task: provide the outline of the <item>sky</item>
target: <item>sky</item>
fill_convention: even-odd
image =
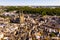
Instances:
[[[1,5],[4,6],[60,6],[60,0],[0,0],[0,7]]]

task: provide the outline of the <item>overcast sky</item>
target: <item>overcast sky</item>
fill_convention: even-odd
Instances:
[[[30,5],[37,6],[59,6],[60,4],[60,0],[0,0],[0,5],[2,5],[7,6],[5,5],[14,6],[30,6],[28,5],[32,6]]]

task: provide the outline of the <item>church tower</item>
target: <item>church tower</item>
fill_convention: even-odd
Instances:
[[[23,12],[21,13],[20,14],[20,23],[24,23],[24,16]]]

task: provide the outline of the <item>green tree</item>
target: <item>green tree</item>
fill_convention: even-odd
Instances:
[[[45,10],[44,12],[43,10],[42,15],[42,16],[47,15]]]

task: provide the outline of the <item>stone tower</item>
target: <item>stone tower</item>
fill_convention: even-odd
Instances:
[[[20,14],[20,23],[24,23],[24,16],[23,12],[21,13]]]

